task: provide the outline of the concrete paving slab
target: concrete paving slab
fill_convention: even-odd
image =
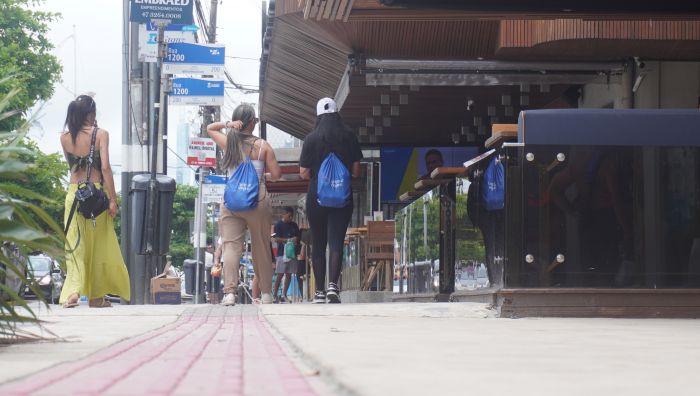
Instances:
[[[32,307],[44,324],[45,328],[56,335],[59,339],[33,325],[25,325],[23,329],[46,337],[47,341],[8,345],[0,345],[0,384],[35,372],[39,372],[63,362],[81,359],[101,349],[125,339],[159,328],[176,320],[183,311],[193,305],[153,305],[133,306],[116,304],[111,308],[88,308],[87,303],[82,303],[80,307],[65,309],[53,304],[49,310],[34,303]]]
[[[368,395],[502,395],[507,394],[536,395],[698,395],[696,375],[700,370],[700,320],[626,319],[573,319],[553,318],[497,319],[486,304],[468,303],[389,303],[385,304],[319,305],[301,304],[262,307],[265,318],[309,363],[320,369],[323,377],[336,382],[347,394]]]

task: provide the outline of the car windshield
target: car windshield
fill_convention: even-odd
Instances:
[[[51,259],[45,257],[37,256],[30,256],[29,259],[31,270],[34,272],[49,272],[51,267]]]

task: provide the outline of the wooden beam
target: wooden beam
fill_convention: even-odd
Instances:
[[[345,14],[342,21],[347,22],[352,11],[352,10],[355,0],[350,0],[345,11]]]
[[[326,6],[323,14],[323,18],[326,19],[330,19],[331,13],[333,9],[336,5],[336,0],[327,0],[326,2]]]
[[[303,13],[304,19],[308,19],[309,18],[313,3],[314,3],[314,0],[306,0],[305,8],[304,9]]]
[[[334,19],[339,20],[343,20],[346,14],[348,2],[348,0],[340,0],[338,8],[335,17],[334,15]]]
[[[319,6],[318,11],[316,15],[316,20],[319,21],[321,20],[326,6],[327,5],[327,1],[325,0],[318,0],[319,2]]]

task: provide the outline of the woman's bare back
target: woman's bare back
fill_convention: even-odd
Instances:
[[[61,136],[61,142],[65,157],[71,168],[70,183],[77,183],[85,180],[87,173],[87,167],[74,167],[70,162],[69,156],[88,158],[93,128],[94,127],[84,128],[78,132],[75,143],[73,143],[70,132],[63,132]],[[90,177],[91,181],[96,182],[100,182],[102,178],[102,174],[101,170],[102,166],[100,157],[101,137],[106,131],[98,129],[95,145],[94,156],[95,160]]]

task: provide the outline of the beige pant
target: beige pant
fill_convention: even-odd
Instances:
[[[243,251],[246,229],[250,230],[253,266],[262,293],[271,293],[272,283],[272,259],[270,245],[270,229],[272,222],[272,212],[269,200],[267,197],[260,201],[255,209],[243,212],[231,212],[221,204],[221,216],[219,222],[219,229],[223,245],[223,256],[224,260],[223,271],[225,285],[223,289],[224,293],[236,293],[239,280],[239,266]]]

